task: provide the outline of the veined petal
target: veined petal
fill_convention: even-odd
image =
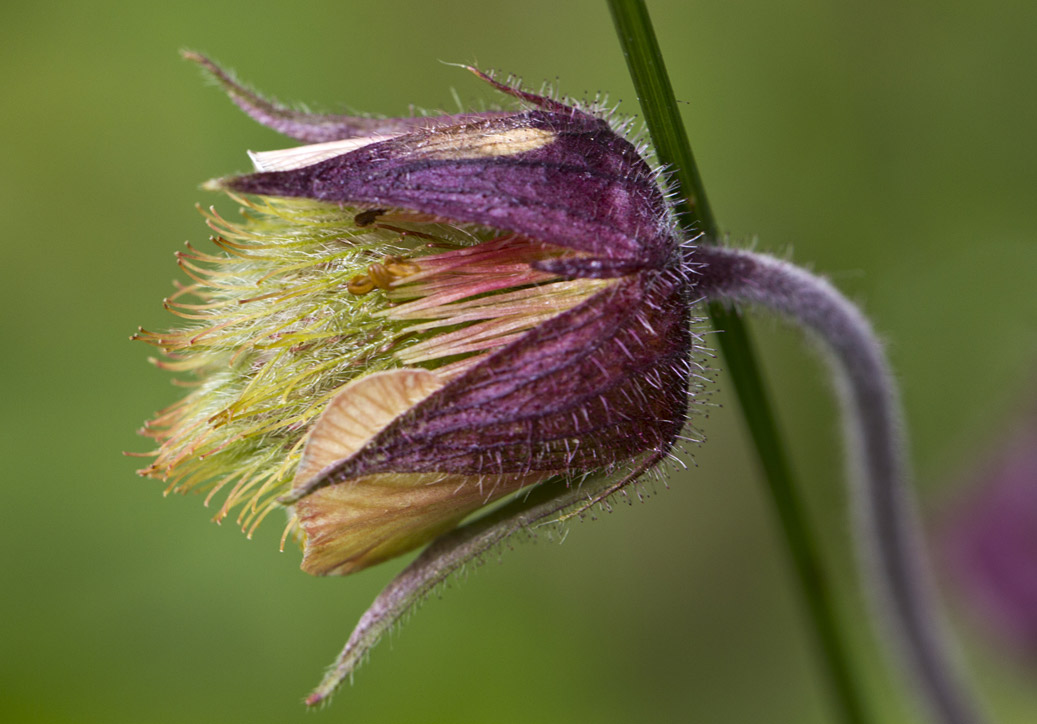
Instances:
[[[249,151],[248,154],[257,172],[285,171],[303,167],[359,149],[370,144],[387,140],[399,134],[379,134],[370,136],[365,136],[276,150],[259,152]]]
[[[543,480],[544,474],[481,476],[432,473],[391,473],[358,477],[344,484],[323,488],[297,502],[294,509],[304,540],[303,570],[314,575],[346,574],[406,552],[456,526],[467,514],[512,491]],[[429,371],[421,369],[402,369],[370,374],[347,385],[331,402],[311,429],[292,488],[303,488],[326,467],[352,456],[394,419],[442,387],[444,379]]]

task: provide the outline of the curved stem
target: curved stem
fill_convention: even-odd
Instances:
[[[813,332],[828,348],[840,384],[854,492],[856,539],[863,562],[864,588],[871,592],[892,644],[911,673],[917,691],[935,722],[966,724],[982,720],[954,661],[939,613],[937,598],[929,574],[909,482],[898,397],[880,344],[862,313],[826,281],[778,259],[757,253],[709,247],[696,249],[696,259],[705,264],[698,289],[711,300],[758,306],[780,314]]]

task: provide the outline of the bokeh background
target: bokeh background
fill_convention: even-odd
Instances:
[[[194,202],[234,209],[197,186],[210,177],[248,169],[244,150],[282,147],[284,140],[246,119],[177,52],[182,46],[208,52],[267,93],[324,109],[406,114],[412,106],[456,110],[456,101],[494,101],[492,92],[444,60],[515,72],[536,88],[546,79],[574,97],[605,91],[629,114],[639,111],[605,5],[590,0],[311,2],[188,0],[169,3],[5,1],[0,9],[0,229],[0,341],[3,581],[0,594],[0,720],[15,722],[624,722],[629,721],[832,722],[798,596],[723,371],[718,374],[715,410],[699,423],[710,439],[648,499],[573,526],[565,540],[515,544],[431,601],[371,659],[329,709],[306,715],[300,703],[370,600],[404,562],[393,562],[345,579],[313,579],[298,571],[298,553],[277,554],[275,523],[247,542],[232,525],[214,526],[197,496],[162,498],[160,483],[139,479],[122,451],[148,448],[134,429],[180,393],[145,360],[150,349],[126,339],[138,325],[159,329],[174,322],[159,304],[177,273],[172,252],[207,235]],[[901,383],[924,513],[932,525],[1033,394],[1037,340],[1037,4],[1020,0],[844,3],[823,0],[649,3],[716,216],[734,239],[791,257],[829,276],[866,309],[885,338]],[[752,325],[809,505],[823,533],[825,561],[838,584],[840,612],[859,649],[856,664],[874,708],[886,722],[908,718],[896,677],[884,668],[865,621],[853,573],[834,408],[822,368],[799,336],[771,320]],[[940,575],[966,657],[1000,722],[1032,722],[1037,716],[1037,670],[1004,651]]]

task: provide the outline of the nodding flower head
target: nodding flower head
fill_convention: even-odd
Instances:
[[[514,491],[560,476],[576,484],[587,472],[619,471],[667,456],[685,424],[688,406],[702,378],[689,311],[695,293],[690,248],[680,244],[658,176],[636,148],[598,114],[479,76],[522,105],[520,110],[381,120],[296,113],[255,96],[204,57],[189,55],[208,69],[238,105],[260,122],[310,145],[251,155],[258,172],[209,182],[242,206],[243,220],[231,222],[212,209],[204,212],[215,251],[189,248],[176,256],[189,280],[164,302],[167,309],[189,321],[182,329],[134,335],[162,350],[159,367],[193,375],[186,398],[157,414],[143,432],[159,444],[142,474],[165,480],[172,491],[207,491],[207,501],[221,498],[217,520],[234,511],[248,532],[276,507],[288,509],[289,527],[304,547],[303,569],[314,574],[345,574],[405,552],[454,527],[471,512]]]

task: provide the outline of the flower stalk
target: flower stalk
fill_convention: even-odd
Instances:
[[[920,524],[911,493],[898,396],[881,346],[865,317],[828,282],[792,265],[763,254],[715,247],[703,247],[698,254],[704,265],[700,289],[709,299],[732,305],[746,305],[779,314],[817,337],[828,351],[843,406],[854,517],[864,588],[871,596],[889,644],[910,673],[914,692],[933,721],[951,724],[973,724],[982,720],[963,676],[954,660],[924,551]]]

